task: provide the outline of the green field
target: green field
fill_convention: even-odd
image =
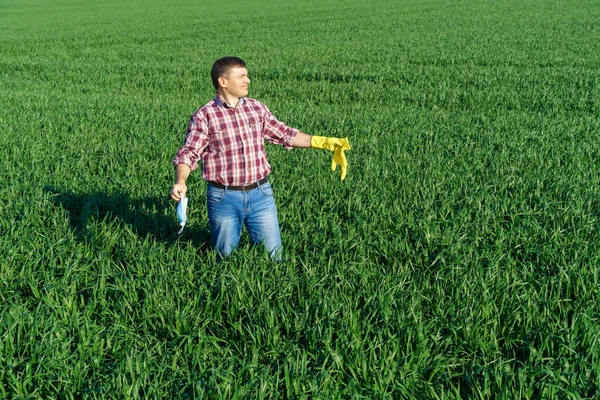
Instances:
[[[416,399],[499,398],[572,399],[600,397],[600,2],[593,0],[373,0],[255,0],[224,2],[194,1],[0,0],[0,398],[397,398]],[[174,178],[171,160],[183,141],[189,116],[214,95],[208,72],[215,58],[233,54],[246,60],[252,81],[249,95],[264,102],[279,119],[310,134],[350,138],[347,180],[330,171],[330,152],[267,146],[284,245],[283,263],[274,264],[244,236],[239,251],[219,264],[210,246],[205,203],[205,185],[198,171],[188,181],[190,205],[187,230],[178,238],[174,203],[167,197]]]

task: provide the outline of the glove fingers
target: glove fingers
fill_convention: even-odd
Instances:
[[[343,150],[341,150],[339,156],[339,162],[341,166],[346,167],[347,167],[348,163],[345,155]]]
[[[331,170],[333,171],[336,169],[337,165],[341,165],[342,161],[346,159],[343,153],[343,149],[341,147],[337,147],[335,151],[332,159]]]
[[[340,165],[341,176],[341,180],[345,180],[347,165],[348,165],[347,160],[344,153],[344,148],[340,147],[338,147],[334,153],[333,160],[332,158],[331,170],[333,171],[336,169],[337,165]]]
[[[340,153],[340,159],[339,161],[341,173],[341,178],[342,182],[344,180],[346,176],[346,172],[348,164],[345,156],[343,150]]]

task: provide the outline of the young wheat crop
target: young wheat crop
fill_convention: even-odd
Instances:
[[[22,1],[0,0],[0,303],[0,397],[13,398],[460,398],[597,398],[600,394],[599,217],[600,7],[593,2],[409,0],[287,1],[181,2]],[[329,171],[330,155],[323,152],[267,146],[285,250],[282,263],[273,263],[244,236],[241,248],[220,264],[211,250],[201,173],[192,174],[188,183],[190,202],[186,232],[178,238],[174,204],[167,197],[173,179],[172,158],[182,142],[190,115],[214,95],[208,72],[213,61],[227,54],[246,59],[252,82],[249,95],[266,103],[279,119],[308,133],[351,138],[347,180]]]

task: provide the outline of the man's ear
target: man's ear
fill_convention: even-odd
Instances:
[[[218,81],[221,87],[224,88],[226,84],[226,78],[222,76],[220,76],[219,78],[218,76]]]

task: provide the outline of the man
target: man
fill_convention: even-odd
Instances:
[[[238,245],[243,224],[247,229],[254,244],[262,243],[273,259],[280,260],[282,247],[276,207],[268,177],[271,170],[264,147],[264,141],[283,146],[288,150],[294,147],[327,149],[334,152],[332,171],[340,164],[341,180],[345,178],[347,163],[343,151],[351,149],[347,138],[342,139],[313,136],[301,132],[277,120],[265,105],[258,101],[247,97],[250,81],[244,60],[236,57],[224,57],[214,63],[211,72],[212,81],[216,91],[216,96],[192,115],[187,131],[185,142],[173,160],[175,167],[175,183],[171,190],[171,199],[178,201],[187,194],[186,181],[191,171],[197,168],[201,160],[203,177],[207,182],[207,205],[209,224],[215,249],[222,256],[228,256]]]

